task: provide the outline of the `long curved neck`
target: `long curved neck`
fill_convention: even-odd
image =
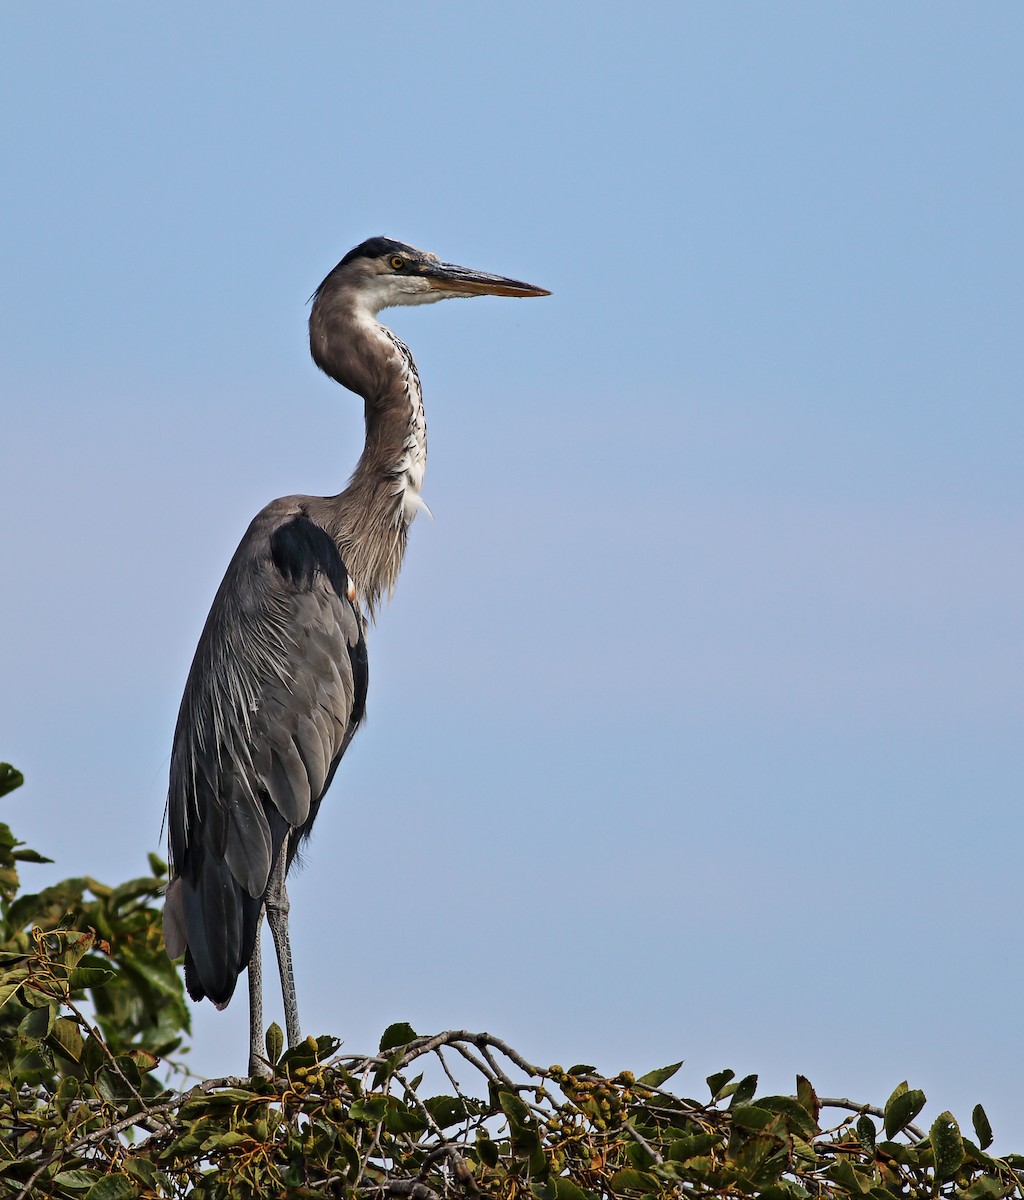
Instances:
[[[361,600],[372,618],[383,595],[392,593],[404,557],[408,528],[423,503],[419,497],[426,464],[426,430],[420,380],[412,355],[403,342],[364,308],[315,306],[310,318],[311,350],[316,364],[335,380],[364,397],[366,435],[364,449],[346,489],[324,501],[323,523],[334,538]]]

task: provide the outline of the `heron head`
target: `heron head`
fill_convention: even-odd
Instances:
[[[313,296],[317,301],[332,293],[334,298],[350,298],[373,313],[389,307],[430,303],[444,299],[481,295],[526,297],[550,295],[548,291],[531,284],[441,261],[436,255],[386,237],[373,237],[352,249],[327,276]]]

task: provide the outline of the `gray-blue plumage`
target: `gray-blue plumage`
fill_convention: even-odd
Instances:
[[[184,693],[173,744],[168,809],[171,856],[176,873],[167,893],[167,939],[170,956],[185,955],[186,979],[191,997],[226,1004],[252,955],[263,899],[274,862],[288,834],[287,865],[308,833],[339,762],[363,716],[368,680],[363,620],[350,593],[348,573],[332,537],[308,515],[323,499],[291,496],[268,505],[252,522],[227,570],[202,635]]]

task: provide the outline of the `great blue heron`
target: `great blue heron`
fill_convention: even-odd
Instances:
[[[164,935],[170,957],[184,956],[186,985],[192,998],[227,1005],[242,969],[249,968],[251,1074],[262,1073],[262,990],[259,930],[265,908],[278,957],[289,1046],[301,1040],[288,934],[285,877],[363,715],[368,680],[364,623],[394,586],[420,499],[426,458],[426,432],[419,376],[411,353],[401,340],[375,319],[383,308],[475,295],[540,296],[550,293],[530,284],[441,262],[435,255],[377,236],[352,249],[315,291],[309,322],[311,354],[318,368],[365,399],[366,444],[348,486],[335,497],[292,495],[272,502],[255,517],[230,562],[202,633],[183,695],[173,742],[167,809],[171,871],[164,912]]]

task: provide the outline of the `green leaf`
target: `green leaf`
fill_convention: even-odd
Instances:
[[[50,1037],[51,1043],[60,1049],[65,1055],[76,1063],[81,1060],[83,1048],[83,1040],[78,1025],[74,1020],[59,1016],[54,1022]]]
[[[52,863],[54,860],[41,854],[33,849],[27,848],[13,851],[13,857],[16,861],[41,864]]]
[[[805,1189],[798,1189],[788,1182],[781,1184],[774,1184],[758,1190],[758,1200],[805,1200],[806,1194]],[[891,1200],[895,1200],[894,1196]]]
[[[780,1148],[780,1140],[768,1133],[757,1133],[745,1140],[736,1153],[730,1155],[730,1163],[752,1182],[756,1179],[760,1179],[765,1172],[762,1171],[769,1159],[776,1155]]]
[[[552,1181],[554,1188],[556,1200],[591,1200],[591,1196],[566,1177],[558,1177]]]
[[[162,879],[168,874],[168,864],[163,858],[153,852],[149,852],[147,858],[150,869],[154,877],[158,879]]]
[[[85,1190],[90,1188],[103,1177],[99,1171],[87,1169],[75,1169],[58,1173],[53,1179],[53,1183],[72,1190]]]
[[[386,1129],[392,1133],[402,1133],[419,1132],[427,1128],[427,1122],[421,1113],[412,1109],[395,1097],[389,1097],[387,1109],[384,1120]]]
[[[528,1107],[519,1096],[508,1090],[499,1090],[497,1094],[497,1102],[507,1118],[511,1143],[517,1157],[526,1159],[529,1172],[535,1177],[546,1177],[549,1164],[543,1148],[543,1142]]]
[[[789,1096],[764,1096],[759,1098],[757,1106],[771,1113],[780,1114],[784,1117],[787,1130],[800,1133],[806,1137],[814,1137],[818,1132],[817,1122],[804,1106],[796,1098]]]
[[[375,1067],[371,1078],[371,1089],[375,1091],[380,1089],[387,1083],[398,1068],[402,1058],[401,1048],[387,1057],[384,1061]]]
[[[501,1108],[513,1126],[523,1128],[530,1127],[532,1123],[529,1108],[519,1096],[512,1092],[502,1089],[498,1094],[498,1102]]]
[[[465,1120],[468,1115],[467,1106],[461,1098],[443,1095],[424,1098],[423,1103],[433,1120],[440,1128],[444,1129]]]
[[[5,762],[0,764],[0,797],[23,785],[24,781],[24,775],[10,764]]]
[[[653,1088],[658,1088],[676,1073],[683,1064],[682,1060],[675,1063],[649,1072],[640,1077],[636,1082]]]
[[[142,1079],[134,1054],[122,1054],[117,1056],[115,1060],[117,1071],[129,1087],[138,1090],[142,1085]]]
[[[851,1195],[865,1194],[872,1189],[873,1179],[844,1159],[840,1159],[832,1163],[829,1167],[827,1173],[829,1177]]]
[[[126,1172],[136,1177],[151,1188],[155,1188],[158,1172],[154,1164],[146,1158],[141,1157],[125,1159],[124,1166]]]
[[[739,1128],[754,1131],[764,1129],[774,1118],[774,1114],[760,1107],[744,1105],[739,1105],[732,1109],[733,1124]]]
[[[998,1179],[991,1176],[980,1176],[967,1188],[961,1193],[956,1194],[966,1200],[1001,1200],[1009,1194],[1008,1190]]]
[[[661,1188],[655,1175],[630,1168],[625,1168],[614,1173],[608,1183],[610,1190],[615,1193],[628,1192],[657,1193]]]
[[[672,1141],[669,1146],[668,1157],[671,1161],[683,1162],[696,1157],[704,1155],[711,1149],[722,1142],[722,1135],[715,1133],[701,1133]]]
[[[252,1138],[239,1130],[218,1130],[213,1134],[204,1140],[202,1147],[204,1151],[217,1150],[227,1150],[243,1144],[252,1145]]]
[[[387,1113],[389,1097],[383,1095],[371,1094],[362,1097],[354,1102],[350,1108],[350,1116],[355,1119],[375,1123],[382,1121]]]
[[[81,1062],[84,1069],[90,1077],[94,1077],[106,1059],[102,1041],[95,1035],[91,1033],[85,1040]]]
[[[23,894],[12,904],[6,918],[13,928],[23,928],[49,913],[50,908],[58,907],[65,910],[71,903],[79,904],[87,884],[86,879],[70,879],[36,893]]]
[[[993,1139],[992,1129],[984,1109],[981,1104],[977,1104],[972,1111],[972,1122],[981,1150],[987,1150]]]
[[[143,1048],[136,1048],[129,1051],[124,1057],[134,1064],[135,1068],[143,1074],[149,1073],[159,1065],[160,1059]]]
[[[89,989],[104,986],[117,977],[117,973],[112,969],[105,967],[76,966],[70,971],[68,979],[71,990]]]
[[[936,1178],[943,1181],[951,1179],[963,1164],[965,1156],[964,1147],[958,1124],[949,1111],[940,1114],[933,1123],[929,1135],[934,1157],[934,1166]]]
[[[641,1171],[645,1171],[652,1167],[656,1161],[648,1150],[636,1143],[628,1143],[625,1148],[625,1154],[629,1165]]]
[[[735,1077],[735,1072],[729,1069],[726,1069],[707,1077],[707,1083],[711,1094],[711,1098],[713,1102],[722,1098],[724,1087]]]
[[[87,1193],[85,1200],[130,1200],[139,1194],[138,1183],[126,1175],[121,1173],[106,1176],[98,1181]]]
[[[277,1022],[272,1022],[266,1031],[265,1044],[268,1061],[272,1067],[276,1067],[283,1053],[284,1041],[283,1031]]]
[[[477,1133],[476,1152],[481,1162],[489,1168],[497,1167],[499,1160],[499,1150],[497,1146],[484,1129]]]
[[[866,1154],[873,1157],[876,1152],[876,1145],[877,1129],[871,1118],[864,1114],[856,1121],[856,1132],[862,1147]]]
[[[5,983],[0,984],[0,1009],[16,994],[24,979],[28,977],[29,972],[26,970],[21,970],[5,973]]]
[[[344,1160],[347,1175],[350,1181],[354,1181],[359,1176],[361,1165],[361,1158],[352,1139],[344,1131],[336,1131],[335,1149]]]
[[[405,1022],[397,1022],[388,1026],[381,1038],[378,1051],[382,1054],[397,1047],[402,1047],[419,1037],[409,1024]]]
[[[905,1080],[894,1091],[885,1105],[884,1114],[884,1125],[887,1139],[891,1139],[913,1121],[923,1108],[926,1102],[925,1094],[918,1089],[909,1089]]]
[[[814,1169],[818,1166],[818,1156],[812,1143],[792,1133],[789,1138],[791,1150],[794,1159],[800,1161],[803,1167]]]
[[[754,1096],[758,1080],[757,1074],[752,1074],[743,1078],[736,1086],[730,1105],[731,1109],[747,1104]]]
[[[297,1045],[286,1050],[277,1064],[290,1072],[302,1066],[309,1067],[324,1060],[334,1054],[340,1044],[340,1039],[327,1035],[322,1035],[316,1038],[309,1036]]]
[[[798,1074],[796,1078],[797,1098],[799,1103],[813,1118],[817,1122],[820,1112],[820,1105],[815,1090],[806,1077]]]
[[[21,1037],[29,1039],[41,1039],[49,1034],[53,1026],[57,1010],[55,1005],[44,1004],[33,1008],[20,1022],[18,1031]]]
[[[125,974],[132,973],[140,977],[158,992],[176,999],[180,996],[181,984],[177,970],[162,952],[157,959],[148,961],[133,957],[124,959],[123,966]]]

